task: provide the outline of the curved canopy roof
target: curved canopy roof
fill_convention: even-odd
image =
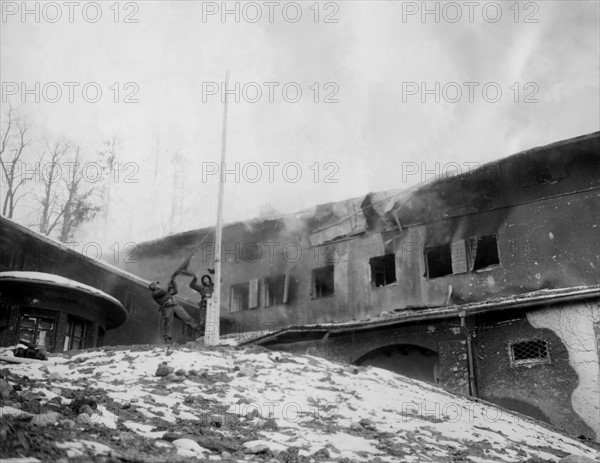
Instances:
[[[76,281],[52,274],[37,272],[9,271],[0,273],[0,299],[16,304],[34,308],[56,310],[62,311],[98,323],[103,330],[112,329],[122,325],[128,319],[128,313],[121,303],[113,297],[96,288]]]

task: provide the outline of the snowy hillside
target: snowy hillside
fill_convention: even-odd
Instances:
[[[599,451],[518,415],[450,394],[438,388],[379,369],[337,364],[314,357],[272,352],[256,347],[177,347],[135,346],[75,353],[70,357],[51,357],[49,364],[1,364],[0,375],[1,416],[0,421],[0,458],[4,461],[63,461],[148,462],[197,461],[349,462],[379,462],[428,461],[441,462],[558,461],[569,454],[599,459]]]

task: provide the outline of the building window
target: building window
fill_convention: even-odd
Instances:
[[[498,265],[500,263],[499,258],[496,235],[488,235],[486,236],[481,236],[471,240],[471,250],[472,270],[475,271],[494,265]]]
[[[63,347],[63,351],[72,350],[79,350],[85,348],[85,341],[87,333],[87,323],[84,321],[73,317],[69,317],[69,320],[67,330]]]
[[[230,308],[231,312],[236,312],[250,309],[249,308],[249,282],[244,282],[246,283],[236,284],[231,286],[230,293]]]
[[[538,340],[533,340],[517,342],[510,345],[511,364],[514,366],[521,365],[526,365],[544,363],[549,363],[550,359],[548,346],[546,341],[537,339]]]
[[[329,266],[323,267],[312,270],[312,294],[313,298],[320,298],[334,295],[334,265]]]
[[[473,238],[467,241],[463,240],[458,240],[451,243],[428,247],[425,250],[426,277],[431,279],[448,275],[453,275],[466,273],[470,270],[475,271],[491,266],[500,264],[496,235],[487,235]]]
[[[51,349],[54,347],[55,319],[25,312],[20,317],[18,339],[23,340],[33,346],[44,347]]]
[[[371,258],[369,261],[371,272],[371,283],[372,287],[381,287],[396,282],[396,277],[395,254],[388,254],[383,256]]]
[[[451,246],[448,242],[447,244],[426,248],[425,252],[426,258],[426,274],[428,278],[435,278],[452,274],[452,263]]]
[[[280,275],[280,276],[265,278],[263,284],[263,305],[266,307],[288,303],[288,294],[289,280],[287,275]]]

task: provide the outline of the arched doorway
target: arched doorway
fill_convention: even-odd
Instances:
[[[387,346],[371,351],[360,358],[354,363],[364,366],[368,365],[392,371],[411,378],[432,383],[437,383],[438,377],[438,365],[439,355],[434,351],[424,347],[408,344],[398,344],[396,345]]]

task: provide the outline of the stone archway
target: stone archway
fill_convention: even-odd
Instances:
[[[355,365],[372,366],[392,371],[414,379],[429,382],[434,384],[438,382],[438,365],[439,357],[438,353],[432,350],[421,346],[410,344],[396,344],[394,345],[384,346],[369,352],[355,361]]]

